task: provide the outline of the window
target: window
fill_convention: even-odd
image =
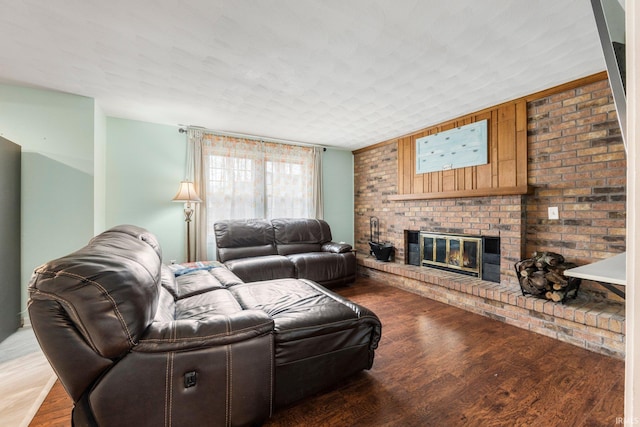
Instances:
[[[203,139],[203,150],[205,177],[208,240],[207,246],[212,249],[215,240],[212,232],[215,221],[222,219],[265,218],[290,217],[306,218],[315,217],[314,184],[314,148],[211,135],[205,135]]]

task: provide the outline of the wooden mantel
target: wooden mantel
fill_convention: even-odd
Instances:
[[[520,187],[509,187],[493,188],[469,190],[449,191],[430,193],[401,194],[388,196],[388,200],[399,201],[422,200],[432,199],[453,198],[477,197],[520,195],[529,194],[531,189],[529,186],[522,186]]]

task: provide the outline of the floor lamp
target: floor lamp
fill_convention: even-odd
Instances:
[[[175,202],[184,202],[184,209],[186,228],[187,252],[187,262],[191,262],[191,241],[190,234],[191,236],[190,225],[194,210],[191,203],[199,203],[202,201],[195,190],[193,182],[189,181],[182,181],[180,184],[179,189],[176,195],[172,200]]]

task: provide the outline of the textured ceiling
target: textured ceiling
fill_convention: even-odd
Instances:
[[[356,149],[408,133],[427,126],[604,70],[605,66],[589,0],[193,0],[169,1],[77,0],[0,0],[0,82],[53,89],[94,98],[106,115],[171,125],[188,124],[224,131]]]

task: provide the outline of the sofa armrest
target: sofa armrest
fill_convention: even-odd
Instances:
[[[229,315],[213,315],[202,320],[181,319],[173,321],[154,322],[137,345],[104,374],[87,393],[86,400],[96,422],[85,425],[134,426],[190,425],[199,426],[245,426],[262,425],[272,412],[274,377],[274,347],[273,322],[263,311],[245,310]],[[132,398],[133,391],[138,396],[145,396],[139,402]]]
[[[144,336],[132,350],[139,352],[155,352],[178,351],[200,348],[229,345],[237,342],[246,341],[271,333],[274,329],[274,322],[265,312],[258,310],[244,310],[230,315],[214,315],[204,320],[181,319],[169,322],[155,322],[150,325]]]
[[[348,244],[344,243],[331,242],[327,242],[322,245],[322,251],[324,252],[341,253],[349,252],[352,250],[352,246]]]

